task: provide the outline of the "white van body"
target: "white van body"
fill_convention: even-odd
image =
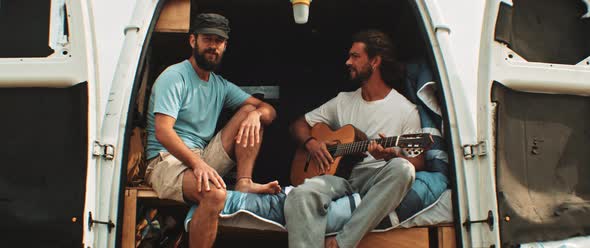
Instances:
[[[447,150],[454,159],[456,193],[455,224],[462,247],[502,247],[500,232],[502,217],[498,209],[496,167],[496,125],[497,105],[490,100],[492,82],[497,81],[514,90],[544,94],[590,95],[588,81],[590,74],[589,57],[571,65],[539,62],[528,62],[506,46],[494,40],[494,31],[501,3],[512,5],[510,0],[475,1],[459,1],[411,0],[417,8],[430,44],[446,105],[448,132],[445,137],[454,145]],[[151,0],[125,4],[118,12],[126,12],[125,8],[133,6],[129,11],[129,23],[113,22],[108,14],[109,6],[118,5],[118,1],[52,0],[50,42],[55,53],[43,58],[13,57],[0,59],[0,88],[25,88],[29,87],[66,88],[87,81],[87,158],[83,215],[73,217],[71,221],[83,227],[82,247],[117,247],[122,216],[122,169],[127,165],[124,155],[135,82],[141,78],[142,57],[146,43],[165,0]],[[64,28],[56,23],[67,15],[69,27],[69,40],[63,42]],[[109,31],[124,34],[117,38],[100,40],[100,37],[107,37],[105,23],[116,27]],[[491,218],[491,225],[484,223],[468,223]],[[94,31],[97,26],[102,26],[100,35]],[[315,10],[312,2],[310,13]],[[67,14],[62,9],[67,5]]]
[[[474,70],[463,70],[459,73],[454,61],[454,46],[451,40],[452,25],[447,23],[438,1],[416,1],[426,26],[429,38],[435,48],[435,54],[445,89],[447,99],[450,99],[448,104],[450,116],[453,143],[458,145],[453,150],[455,158],[463,158],[462,144],[477,144],[474,116],[466,113],[473,113],[474,99],[475,91],[475,85],[465,86],[462,77],[474,79],[475,75]],[[138,60],[148,29],[143,27],[149,27],[158,3],[153,1],[148,3],[137,4],[132,15],[132,19],[125,29],[125,39],[115,73],[111,88],[102,130],[103,143],[112,144],[116,147],[115,154],[122,154],[129,96],[132,95],[131,88],[138,64]],[[488,247],[493,244],[498,244],[497,233],[491,232],[486,228],[473,227],[471,233],[462,236],[465,247]],[[118,200],[120,191],[113,190],[116,180],[106,182],[102,188],[106,192],[112,192],[100,200],[100,206],[105,208],[110,201],[108,214],[103,217],[112,216],[120,209]],[[105,172],[99,177],[117,179],[121,176],[115,168],[125,163],[116,156],[114,160],[106,161],[102,159],[100,167],[113,169]],[[113,247],[115,243],[115,235],[109,235],[103,227],[94,235],[96,247]],[[482,160],[465,159],[456,161],[458,167],[475,168]],[[477,57],[475,47],[471,50],[461,49],[460,56],[474,62]],[[479,202],[470,207],[468,199],[462,199],[462,206],[471,209],[483,209]],[[461,10],[462,3],[458,2],[454,5],[450,4],[446,6],[446,10]],[[475,9],[473,17],[478,18],[478,9],[482,4],[470,4]],[[465,34],[466,39],[477,38],[477,32],[470,29],[471,35]],[[493,196],[487,204],[491,210],[495,202]],[[480,184],[473,182],[471,189]],[[460,185],[460,189],[469,188],[465,185]],[[462,45],[468,42],[456,41]],[[466,88],[473,91],[467,93]],[[473,22],[478,23],[478,19]]]

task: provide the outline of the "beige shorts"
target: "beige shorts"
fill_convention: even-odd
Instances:
[[[185,202],[183,195],[182,186],[184,171],[190,169],[170,153],[165,152],[161,152],[158,156],[149,160],[146,170],[145,177],[146,182],[153,188],[161,199],[169,199],[181,202]],[[230,171],[229,170],[235,166],[235,163],[229,156],[223,148],[220,130],[213,138],[204,150],[197,148],[191,149],[192,152],[199,155],[204,161],[217,171],[221,177]]]

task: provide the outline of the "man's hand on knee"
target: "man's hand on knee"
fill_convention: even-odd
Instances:
[[[222,178],[214,169],[204,162],[202,162],[194,166],[192,170],[196,178],[197,184],[197,192],[210,191],[210,187],[209,182],[210,181],[219,189],[223,188],[224,189],[226,188],[226,184],[224,182]]]
[[[236,137],[236,144],[242,144],[244,148],[249,145],[253,147],[256,144],[260,143],[260,134],[261,124],[260,119],[261,115],[262,115],[260,111],[255,110],[248,113],[246,118],[241,122],[238,133]]]

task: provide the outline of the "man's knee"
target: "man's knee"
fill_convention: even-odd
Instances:
[[[291,206],[291,205],[301,203],[302,197],[306,195],[308,193],[307,192],[304,188],[296,187],[289,192],[288,196],[285,201],[285,210]]]
[[[305,211],[304,208],[305,203],[306,205],[305,193],[306,195],[306,191],[296,190],[298,188],[294,188],[288,195],[288,196],[285,201],[284,208],[284,214],[286,219],[288,220],[300,218],[300,215]]]
[[[287,214],[301,209],[300,205],[301,206],[308,202],[307,197],[312,193],[307,187],[303,187],[299,186],[294,188],[289,192],[287,199],[286,197],[284,208],[285,214]]]
[[[244,104],[246,105],[241,106],[238,111],[238,113],[248,113],[253,111],[257,109],[256,108],[254,105],[248,104]]]
[[[225,202],[227,194],[225,190],[221,189],[213,188],[216,186],[211,185],[211,187],[212,187],[210,191],[204,191],[200,193],[201,195],[200,205],[204,207],[208,207],[212,209],[210,210],[220,211],[223,209]]]
[[[397,177],[401,177],[406,179],[409,181],[413,181],[415,177],[415,168],[412,163],[411,164],[408,160],[401,158],[395,158],[391,160],[390,160],[385,167],[384,170],[387,170],[386,175]]]
[[[321,178],[315,177],[314,180],[307,179],[304,184],[302,184],[294,188],[289,192],[288,196],[285,201],[284,211],[286,216],[290,213],[298,213],[304,211],[308,211],[311,209],[316,209],[312,211],[319,211],[320,214],[326,214],[328,209],[330,200],[325,196],[317,190],[317,187],[329,187],[324,184],[318,184]]]

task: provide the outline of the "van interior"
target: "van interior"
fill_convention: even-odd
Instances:
[[[262,182],[277,180],[283,185],[289,185],[289,169],[295,147],[288,129],[289,125],[298,117],[336,96],[338,92],[357,89],[359,85],[347,79],[348,74],[345,65],[353,34],[358,31],[370,28],[379,29],[388,33],[396,41],[401,61],[424,57],[426,53],[425,39],[420,31],[414,9],[405,1],[373,1],[369,4],[361,1],[318,1],[311,4],[309,22],[303,25],[296,24],[293,19],[290,1],[258,1],[254,4],[250,2],[205,0],[191,2],[191,16],[204,12],[220,13],[229,19],[231,30],[228,46],[220,68],[217,73],[239,86],[263,86],[279,92],[277,97],[263,99],[275,107],[278,115],[274,123],[265,130],[264,140],[254,174],[256,180]],[[146,58],[146,99],[157,76],[168,66],[188,58],[192,54],[187,33],[157,32],[152,33]],[[145,111],[147,103],[139,107]],[[224,125],[224,121],[219,121],[219,128]]]
[[[241,87],[258,87],[262,92],[252,92],[277,108],[278,116],[274,123],[266,129],[263,143],[253,176],[255,181],[262,182],[278,180],[282,186],[290,185],[290,166],[296,146],[289,134],[289,125],[297,118],[335,96],[338,92],[355,90],[359,85],[349,81],[344,65],[353,34],[361,30],[378,29],[385,32],[393,39],[397,49],[397,58],[403,63],[425,61],[432,71],[435,82],[441,82],[435,66],[431,45],[425,33],[422,18],[413,1],[400,0],[348,1],[324,0],[311,2],[308,24],[294,24],[291,3],[272,0],[240,1],[222,0],[168,0],[166,5],[179,4],[190,5],[183,29],[155,28],[146,42],[146,51],[143,57],[142,78],[136,82],[137,92],[131,131],[145,126],[145,113],[151,86],[159,74],[168,66],[188,58],[191,52],[187,32],[190,28],[190,19],[199,13],[214,12],[227,16],[231,23],[230,39],[219,74]],[[514,247],[524,243],[565,239],[569,237],[587,235],[589,223],[588,188],[584,138],[588,132],[588,120],[579,118],[579,113],[588,112],[588,97],[580,96],[530,93],[511,90],[497,82],[492,82],[490,99],[497,108],[493,121],[495,125],[494,146],[496,165],[498,209],[501,243],[505,246]],[[501,3],[495,33],[495,40],[505,45],[527,61],[562,64],[588,64],[588,52],[590,48],[587,43],[589,19],[579,19],[588,10],[583,1],[540,1],[519,0],[511,7]],[[462,247],[461,240],[455,233],[462,225],[455,220],[448,228],[426,228],[426,233],[419,233],[418,229],[383,233],[378,239],[372,232],[371,242],[361,242],[361,247]],[[269,235],[262,232],[239,230],[235,232],[221,231],[216,246],[222,247],[246,241],[259,246],[286,247],[286,233]],[[439,90],[437,94],[442,111],[442,126],[448,128],[444,94]],[[450,188],[455,190],[453,152],[449,152]],[[222,114],[221,128],[231,113]],[[455,211],[453,220],[460,219]],[[447,140],[447,147],[455,147]],[[231,184],[231,175],[225,178]],[[177,211],[183,214],[184,208]]]
[[[216,72],[240,87],[257,87],[261,92],[249,92],[274,106],[277,111],[277,117],[273,124],[265,129],[264,137],[253,175],[254,180],[261,183],[278,180],[282,187],[291,185],[289,178],[290,168],[296,146],[289,132],[289,125],[298,117],[336,96],[338,92],[355,90],[359,85],[349,80],[345,65],[353,34],[361,30],[376,29],[386,32],[396,45],[398,59],[402,62],[417,60],[431,61],[430,48],[416,7],[409,1],[364,1],[360,0],[346,1],[324,0],[311,3],[308,24],[296,24],[293,19],[292,7],[290,1],[233,1],[201,0],[183,1],[169,0],[164,9],[181,9],[191,17],[172,25],[163,23],[168,16],[163,10],[153,32],[149,34],[146,43],[141,77],[136,83],[136,94],[129,134],[131,138],[128,157],[130,162],[127,168],[131,174],[139,170],[132,165],[138,160],[134,152],[139,152],[137,130],[145,129],[147,105],[151,87],[160,73],[169,66],[189,58],[192,52],[189,42],[190,19],[200,13],[214,12],[226,16],[230,21],[231,32],[221,66]],[[286,234],[268,235],[243,234],[241,229],[242,235],[223,235],[215,242],[218,247],[246,240],[264,246],[286,247]],[[222,113],[218,128],[233,114],[228,111]],[[128,175],[128,186],[142,181]],[[223,178],[230,186],[234,179],[231,174]],[[446,237],[454,242],[454,233]],[[190,11],[185,10],[190,3]],[[187,211],[181,207],[178,211]]]

